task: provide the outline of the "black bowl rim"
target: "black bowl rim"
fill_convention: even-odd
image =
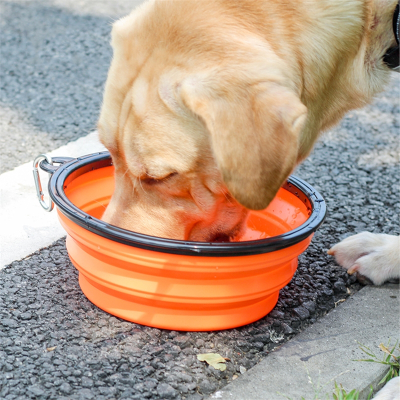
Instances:
[[[151,236],[133,232],[111,225],[89,215],[78,208],[69,200],[64,191],[64,185],[67,178],[74,172],[83,167],[90,166],[84,172],[100,168],[113,164],[109,151],[105,151],[76,158],[66,162],[67,158],[58,157],[61,164],[58,168],[50,167],[46,168],[42,161],[41,168],[53,174],[48,183],[50,196],[59,209],[66,217],[82,227],[96,234],[116,242],[135,247],[154,251],[181,255],[219,257],[244,256],[267,253],[283,249],[301,242],[315,232],[323,222],[326,216],[326,204],[321,194],[309,184],[296,176],[290,176],[283,187],[298,196],[302,195],[304,201],[309,203],[311,213],[307,221],[295,229],[280,235],[269,238],[250,241],[218,243],[199,242],[176,240]],[[57,163],[57,158],[52,159]]]

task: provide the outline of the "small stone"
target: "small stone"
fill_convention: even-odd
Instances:
[[[18,326],[18,322],[13,319],[7,318],[5,318],[0,321],[4,327],[5,326],[11,328],[17,328]]]
[[[164,350],[164,348],[162,347],[157,347],[153,349],[150,352],[151,355],[153,356],[157,356],[161,354]]]
[[[310,314],[307,308],[300,306],[298,307],[293,309],[294,313],[302,320],[309,318]]]
[[[94,384],[92,379],[88,378],[84,376],[82,378],[82,386],[88,388],[94,387],[93,386]]]
[[[65,383],[62,383],[59,389],[62,393],[67,394],[71,393],[72,388],[71,387],[68,383],[64,382]]]
[[[330,289],[326,288],[321,291],[322,295],[326,296],[327,297],[331,297],[333,295],[333,291]]]
[[[157,387],[157,392],[159,396],[163,399],[172,399],[176,397],[177,396],[177,392],[173,387],[168,384],[164,383],[160,383]]]
[[[206,342],[202,339],[197,339],[195,343],[195,344],[197,348],[201,348],[204,347],[205,343]]]
[[[349,276],[346,283],[348,285],[350,285],[356,282],[357,280],[357,274],[351,274],[353,275],[349,275]]]
[[[189,337],[184,335],[181,335],[176,337],[172,340],[182,349],[183,349],[189,346],[190,344]]]
[[[338,220],[343,220],[344,218],[343,214],[339,213],[335,213],[331,215],[330,218]]]
[[[339,279],[333,284],[335,293],[346,293],[347,291],[347,289],[343,280]]]
[[[102,318],[97,321],[97,325],[100,327],[104,327],[104,326],[108,325],[107,319],[106,321],[104,318]]]
[[[240,373],[243,374],[247,372],[247,370],[244,366],[240,366],[239,369]]]
[[[115,387],[98,387],[98,389],[102,395],[108,396],[106,397],[112,396],[116,394],[117,390]]]
[[[179,346],[175,345],[171,347],[170,351],[171,355],[176,356],[181,353],[181,348]]]
[[[43,389],[36,385],[33,385],[28,387],[28,391],[34,395],[35,396],[41,396],[45,394],[45,391]]]
[[[143,383],[147,390],[151,390],[155,388],[157,385],[157,380],[153,379],[149,379],[145,381],[143,382],[145,383]]]
[[[249,350],[250,346],[248,342],[243,340],[238,340],[237,342],[237,346],[241,348],[243,351],[247,351]]]
[[[314,301],[307,301],[303,303],[302,306],[306,308],[310,313],[314,313],[316,308],[316,305]]]
[[[293,333],[293,329],[287,324],[286,323],[282,323],[281,326],[285,334],[289,334]]]
[[[5,338],[7,337],[1,338],[0,336],[0,348],[5,348],[5,347],[13,345],[15,343],[9,338]]]
[[[198,353],[190,346],[186,347],[186,348],[182,350],[182,353],[187,356],[194,355]]]
[[[147,376],[152,374],[153,372],[154,374],[155,369],[151,366],[144,366],[142,370],[144,375]]]
[[[274,310],[269,313],[269,316],[273,318],[277,318],[279,319],[284,318],[285,314],[282,312],[278,310]]]
[[[80,389],[77,393],[79,397],[80,400],[89,400],[94,399],[95,396],[94,395],[91,391],[90,389]]]
[[[214,392],[217,388],[215,384],[211,382],[207,379],[203,379],[198,385],[199,391],[203,394],[210,394]]]
[[[32,318],[32,314],[29,312],[24,312],[26,313],[21,313],[19,316],[20,319],[25,320],[30,320]]]
[[[128,389],[124,390],[120,396],[120,398],[132,398],[134,394],[134,391],[131,389]]]
[[[254,342],[252,345],[254,348],[260,351],[264,348],[264,344],[261,342]]]
[[[189,391],[188,386],[185,384],[179,384],[177,388],[178,389],[180,393],[187,394]]]
[[[59,386],[64,382],[60,379],[55,379],[53,383],[54,386]],[[51,384],[50,388],[52,386]]]
[[[144,390],[144,385],[141,381],[140,383],[134,385],[134,388],[136,392],[138,392],[142,393]]]
[[[263,344],[269,343],[270,339],[270,334],[268,333],[264,333],[266,334],[259,334],[254,336],[253,339],[256,342],[260,342],[265,343]]]

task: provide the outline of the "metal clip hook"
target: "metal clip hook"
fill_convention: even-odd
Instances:
[[[50,202],[49,206],[44,200],[44,192],[43,194],[40,178],[38,167],[39,163],[43,160],[46,160],[48,164],[52,165],[53,161],[51,157],[47,155],[43,154],[42,154],[35,158],[35,159],[33,163],[33,174],[35,182],[36,190],[38,199],[40,204],[43,208],[45,211],[50,212],[54,209],[54,204],[51,198],[50,197]]]

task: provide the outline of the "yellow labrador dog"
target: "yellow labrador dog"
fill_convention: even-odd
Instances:
[[[320,133],[338,122],[348,110],[366,105],[378,91],[382,91],[390,76],[390,67],[396,67],[396,37],[393,25],[398,0],[240,0],[204,0],[200,1],[150,0],[114,24],[112,33],[113,59],[109,72],[99,124],[100,139],[111,153],[115,169],[116,189],[102,220],[123,228],[150,235],[196,241],[229,241],[241,237],[249,209],[266,208],[290,173],[310,152]],[[347,239],[329,250],[350,273],[358,270],[378,284],[399,274],[399,239],[393,236],[364,233]]]

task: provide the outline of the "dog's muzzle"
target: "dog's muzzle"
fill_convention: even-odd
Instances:
[[[400,22],[399,7],[398,3],[394,13],[393,20],[393,28],[394,34],[397,44],[397,46],[390,48],[386,53],[383,58],[383,60],[389,68],[397,72],[400,72],[399,59],[399,26]]]

